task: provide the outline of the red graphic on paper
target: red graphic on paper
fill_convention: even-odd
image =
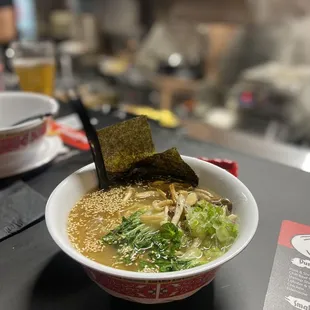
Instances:
[[[76,130],[68,126],[63,125],[58,123],[54,121],[50,121],[50,131],[59,134],[60,137],[64,143],[75,148],[86,151],[90,149],[90,147],[85,132],[80,130]]]
[[[278,244],[289,248],[293,248],[292,244],[291,243],[292,238],[297,235],[303,235],[310,234],[310,226],[309,226],[286,220],[282,222],[281,228],[278,240]]]
[[[207,284],[214,279],[216,271],[217,270],[213,270],[211,271],[198,276],[193,277],[189,279],[181,280],[165,284],[165,283],[161,284],[160,287],[159,298],[167,298],[175,296],[183,295],[192,291],[194,291],[198,289]]]

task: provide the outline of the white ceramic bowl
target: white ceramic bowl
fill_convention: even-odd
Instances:
[[[20,150],[24,150],[32,144],[38,146],[39,140],[43,138],[47,128],[47,119],[36,120],[21,124],[13,127],[12,124],[29,117],[41,114],[50,113],[54,115],[59,111],[59,105],[53,98],[43,95],[27,92],[4,92],[0,94],[0,156],[11,152],[15,152]]]
[[[51,195],[47,203],[45,216],[48,229],[53,239],[64,252],[83,265],[91,279],[111,295],[136,302],[147,303],[159,303],[177,300],[188,297],[213,280],[219,267],[236,256],[249,244],[255,233],[258,223],[258,208],[252,195],[244,184],[225,170],[211,164],[195,158],[182,156],[185,161],[192,167],[199,177],[199,186],[206,187],[231,200],[233,204],[233,212],[239,216],[240,222],[240,234],[228,252],[221,257],[205,265],[182,271],[162,273],[142,273],[120,270],[105,266],[87,258],[74,249],[69,240],[67,233],[67,219],[70,211],[78,200],[85,194],[97,186],[96,174],[94,164],[90,164],[74,173],[60,183]]]

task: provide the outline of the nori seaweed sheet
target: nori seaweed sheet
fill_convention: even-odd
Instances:
[[[98,130],[97,133],[106,168],[108,175],[113,174],[121,173],[128,170],[133,164],[154,154],[155,154],[155,148],[152,139],[151,130],[146,117],[145,116],[141,116]]]
[[[170,179],[178,181],[182,181],[190,184],[197,187],[199,181],[198,177],[192,169],[188,164],[184,162],[176,148],[171,148],[161,153],[157,153],[134,164],[128,171],[123,173],[123,178],[130,180],[139,180],[164,179]]]
[[[198,186],[198,177],[188,164],[183,161],[176,148],[172,148],[162,153],[155,153],[155,149],[153,144],[150,127],[145,116],[139,116],[128,121],[122,122],[112,126],[102,129],[97,132],[108,175],[111,183],[130,182],[140,180],[165,179],[171,179],[185,182],[194,186]]]

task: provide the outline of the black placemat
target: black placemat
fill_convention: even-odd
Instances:
[[[45,209],[46,199],[40,194],[31,188],[25,183],[21,181],[18,181],[0,191],[0,241],[21,230],[43,217]]]

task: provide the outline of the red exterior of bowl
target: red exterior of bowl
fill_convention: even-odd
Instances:
[[[108,293],[116,297],[136,302],[148,304],[163,303],[184,299],[192,295],[200,289],[210,283],[215,277],[218,268],[209,271],[195,276],[177,279],[175,280],[150,281],[146,280],[136,280],[117,277],[105,274],[89,268],[85,267],[85,269],[89,277],[97,284]]]
[[[29,129],[23,130],[23,131],[12,134],[6,135],[1,135],[0,138],[0,155],[15,151],[16,151],[25,147],[42,137],[46,133],[47,127],[47,120],[38,125]]]

